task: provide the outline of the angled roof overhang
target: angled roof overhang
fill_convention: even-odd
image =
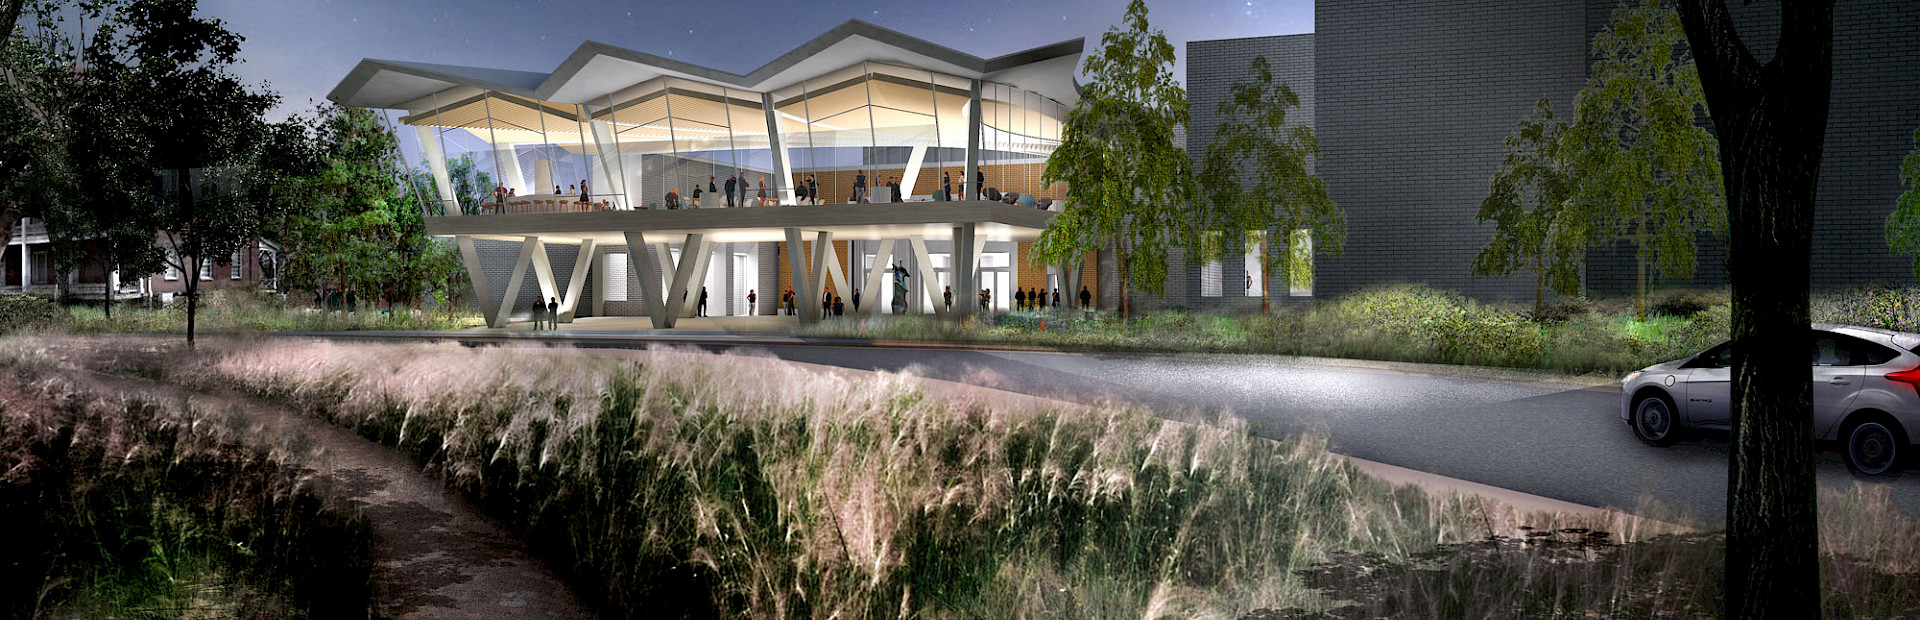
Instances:
[[[990,59],[985,59],[862,21],[852,19],[786,53],[744,76],[594,41],[585,42],[552,73],[544,73],[367,59],[359,63],[327,97],[340,105],[375,108],[425,109],[422,100],[452,88],[464,87],[510,94],[537,100],[577,104],[593,102],[613,92],[656,77],[669,76],[749,91],[768,92],[864,61],[887,62],[959,76],[1007,83],[1073,105],[1078,95],[1074,77],[1085,39],[1077,38]]]

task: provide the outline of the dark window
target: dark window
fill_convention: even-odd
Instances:
[[[1693,362],[1688,367],[1714,367],[1725,368],[1731,366],[1731,342],[1723,343],[1704,352]]]
[[[1897,357],[1897,353],[1890,348],[1853,337],[1829,332],[1815,332],[1813,340],[1812,363],[1817,366],[1866,366],[1883,364]]]

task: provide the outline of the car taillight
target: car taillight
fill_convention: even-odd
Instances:
[[[1889,380],[1907,384],[1916,391],[1916,394],[1920,394],[1920,367],[1913,368],[1889,373],[1884,377]]]

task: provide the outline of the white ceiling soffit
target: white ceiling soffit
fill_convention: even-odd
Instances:
[[[340,105],[375,108],[392,108],[455,86],[467,86],[530,97],[548,76],[542,73],[522,71],[369,59],[360,62],[327,97]]]
[[[1078,38],[986,60],[862,21],[851,19],[744,76],[593,41],[584,43],[551,74],[532,72],[364,59],[327,97],[339,104],[360,107],[391,108],[458,84],[562,103],[588,103],[609,93],[664,75],[764,93],[864,61],[883,61],[970,78],[985,78],[1038,92],[1071,106],[1077,99],[1073,79],[1085,40]]]

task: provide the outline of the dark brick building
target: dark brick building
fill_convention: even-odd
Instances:
[[[1346,213],[1349,227],[1345,254],[1316,256],[1316,295],[1336,295],[1392,281],[1431,283],[1482,298],[1531,297],[1531,277],[1471,278],[1468,265],[1493,232],[1473,220],[1503,153],[1502,140],[1541,96],[1551,99],[1559,117],[1570,118],[1574,95],[1585,85],[1589,41],[1607,24],[1616,3],[1604,0],[1344,0],[1317,3],[1315,34],[1194,42],[1187,45],[1188,85],[1194,112],[1188,145],[1198,157],[1220,122],[1213,109],[1255,55],[1264,55],[1302,96],[1304,117],[1312,119],[1323,153],[1316,169]],[[1908,259],[1888,251],[1881,226],[1900,191],[1899,168],[1920,116],[1920,0],[1842,1],[1836,10],[1835,59],[1832,105],[1815,221],[1813,285],[1823,289],[1877,282],[1912,282]],[[1625,246],[1593,250],[1585,279],[1591,295],[1616,295],[1633,290],[1633,257]],[[1777,32],[1777,3],[1731,4],[1743,38],[1763,63],[1770,57]],[[1710,287],[1725,283],[1725,240],[1703,237],[1698,272],[1692,281],[1665,284]]]

